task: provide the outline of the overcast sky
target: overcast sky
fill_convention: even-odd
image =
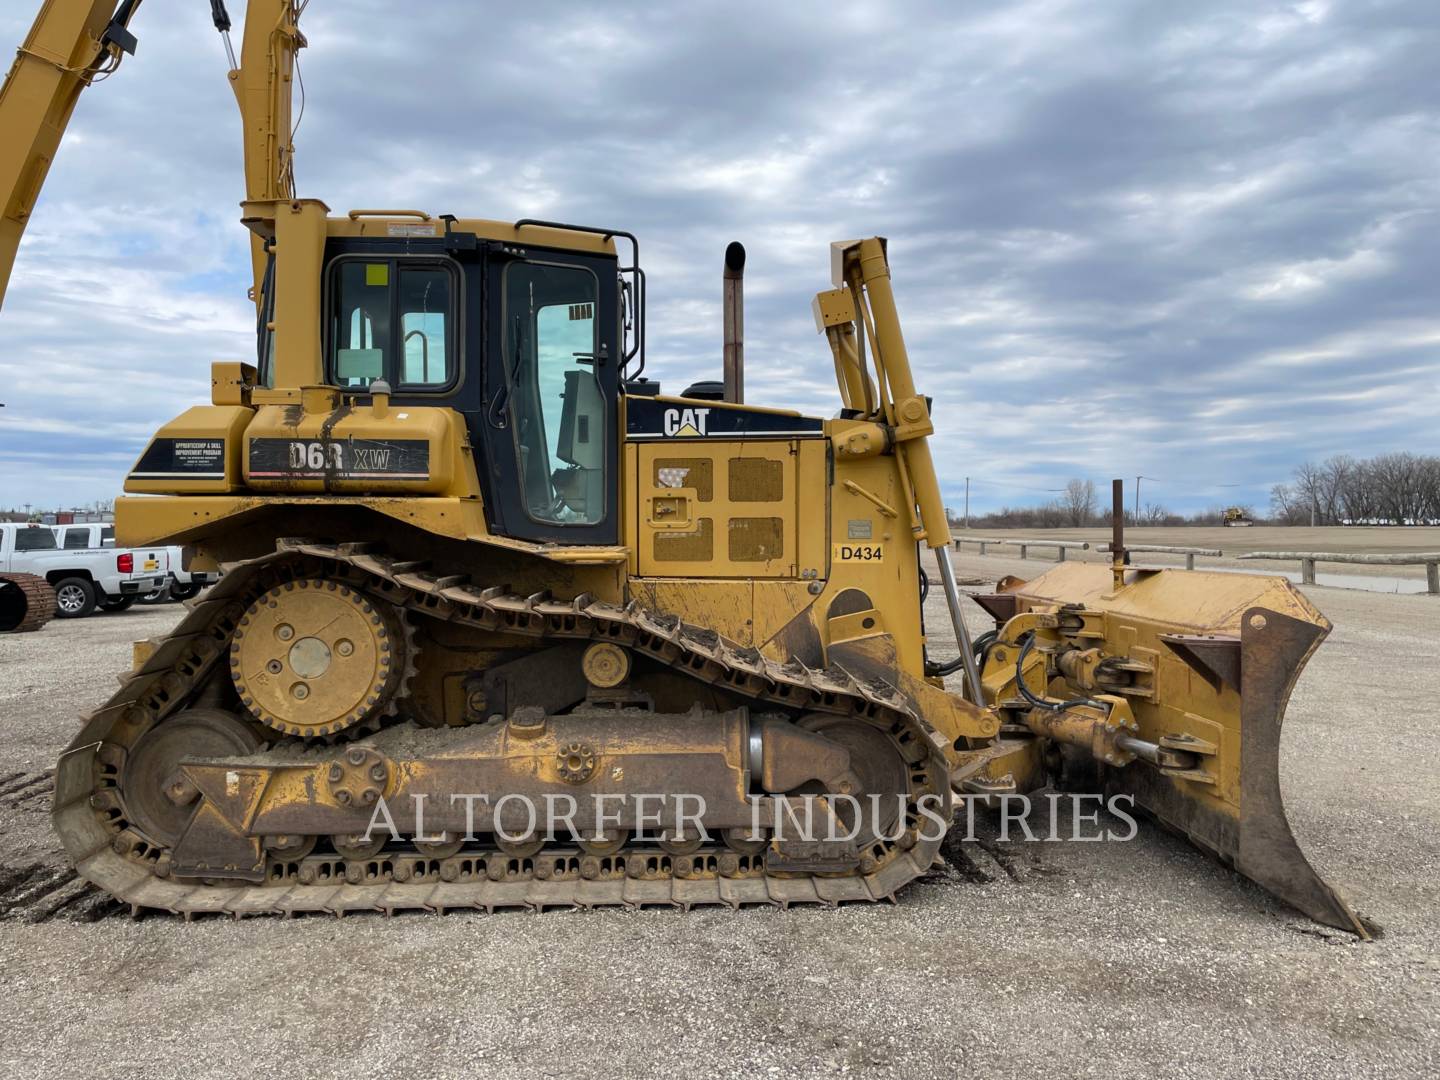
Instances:
[[[1440,6],[1432,0],[1172,3],[1071,0],[1000,3],[487,4],[468,0],[313,0],[304,20],[306,108],[297,138],[299,191],[333,207],[398,206],[505,219],[531,216],[622,227],[638,233],[650,282],[649,370],[671,391],[720,372],[720,271],[727,241],[747,245],[747,399],[831,415],[838,404],[829,352],[812,327],[809,298],[828,284],[827,242],[871,233],[888,236],[897,295],[921,391],[934,396],[941,481],[957,510],[970,475],[972,511],[1043,501],[1069,477],[1147,476],[1142,497],[1180,511],[1240,501],[1264,509],[1269,487],[1305,458],[1440,448],[1440,306],[1437,302]],[[207,397],[210,362],[253,357],[238,118],[220,43],[201,0],[149,0],[133,23],[140,47],[115,78],[86,92],[28,231],[0,323],[0,504],[72,505],[118,493],[125,472],[159,424]],[[21,42],[39,0],[14,0],[0,14],[0,46]]]

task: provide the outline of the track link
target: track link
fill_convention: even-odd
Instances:
[[[565,599],[484,588],[390,557],[373,544],[326,545],[282,539],[276,552],[234,565],[106,704],[87,720],[56,768],[53,822],[78,874],[138,912],[152,908],[181,914],[288,915],[303,912],[393,911],[569,907],[828,904],[893,899],[898,889],[929,871],[942,841],[918,839],[915,800],[927,793],[941,798],[941,813],[949,812],[947,742],[893,686],[859,681],[840,669],[814,670],[794,661],[783,665],[674,617],[581,596]],[[794,713],[824,712],[850,716],[889,731],[907,757],[910,790],[907,831],[898,839],[878,841],[863,852],[859,872],[839,875],[772,873],[762,860],[711,847],[681,857],[646,848],[629,848],[614,857],[586,861],[578,850],[554,846],[527,860],[479,848],[438,860],[413,851],[387,851],[364,861],[317,854],[296,862],[270,861],[266,883],[186,881],[168,876],[168,855],[129,825],[117,784],[125,754],[143,734],[178,710],[224,654],[241,613],[257,589],[301,572],[339,576],[414,614],[537,639],[612,641],[761,705]]]

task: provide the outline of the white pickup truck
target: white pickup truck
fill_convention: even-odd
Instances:
[[[186,600],[196,595],[203,589],[217,582],[221,576],[218,571],[214,572],[184,569],[184,549],[178,545],[166,548],[169,562],[169,576],[168,599],[178,601]]]
[[[105,611],[124,611],[139,599],[163,594],[170,581],[171,554],[169,548],[115,549],[114,522],[91,522],[51,526],[61,550],[73,551],[102,549],[116,553],[117,564],[123,563],[121,556],[127,552],[132,556],[127,564],[134,568],[133,573],[143,586],[137,589],[122,585],[122,592],[118,595],[106,586],[101,588],[105,594],[98,599],[99,606]],[[155,572],[161,573],[160,586],[153,585]]]
[[[111,610],[122,610],[144,593],[163,587],[168,579],[168,556],[163,546],[150,549],[120,549],[104,546],[104,529],[112,529],[108,541],[113,545],[113,527],[98,525],[53,527],[0,522],[0,572],[30,573],[45,578],[55,590],[57,614],[64,619],[90,615],[99,605]],[[57,532],[73,528],[86,529],[82,541],[88,546],[63,546]],[[70,545],[79,545],[82,536],[67,538]],[[102,546],[89,547],[92,538]]]
[[[140,598],[142,603],[151,604],[188,600],[219,580],[221,573],[184,569],[185,558],[183,547],[176,545],[165,548],[169,562],[169,572],[166,587],[150,592]]]

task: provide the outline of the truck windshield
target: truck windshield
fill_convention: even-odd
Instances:
[[[35,526],[16,530],[15,551],[24,551],[51,550],[57,549],[57,541],[54,532],[48,528]]]

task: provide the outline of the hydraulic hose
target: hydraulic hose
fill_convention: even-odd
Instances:
[[[947,676],[960,670],[963,666],[963,657],[958,656],[954,659],[945,663],[926,660],[926,674],[930,676]],[[998,637],[998,631],[993,629],[984,633],[975,639],[973,643],[973,651],[977,664],[983,664],[983,659],[986,649],[995,642]]]
[[[1061,712],[1077,706],[1089,706],[1104,710],[1108,708],[1104,703],[1090,698],[1082,697],[1057,702],[1036,695],[1028,689],[1024,682],[1023,665],[1034,644],[1035,639],[1033,631],[1025,635],[1017,657],[1015,678],[1017,689],[1022,698],[1033,707],[1055,712]]]

